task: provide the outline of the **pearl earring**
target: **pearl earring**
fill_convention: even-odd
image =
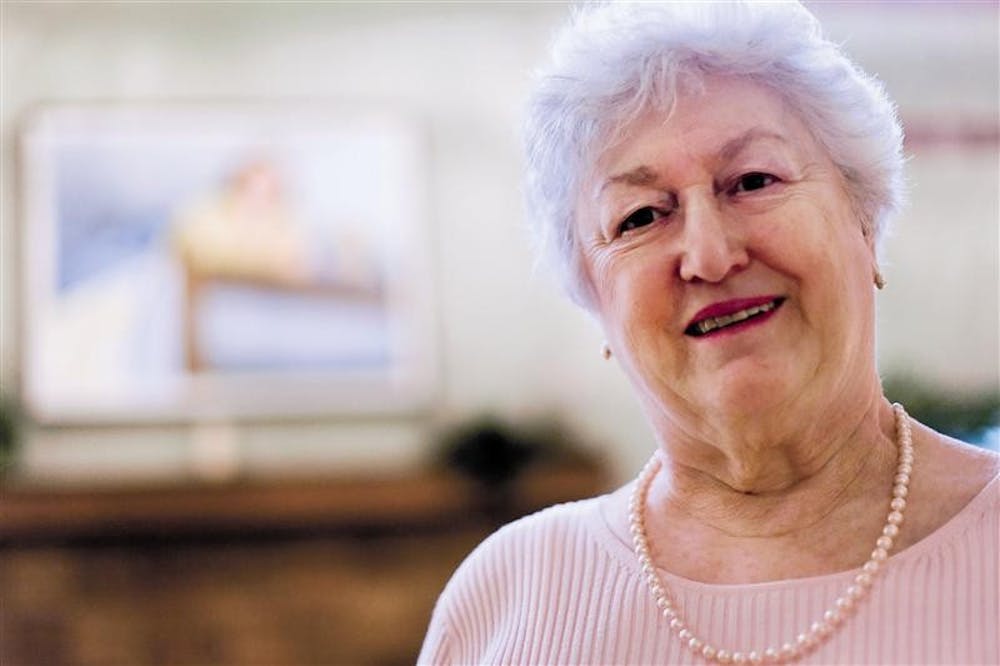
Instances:
[[[604,360],[609,360],[612,356],[612,351],[608,343],[604,342],[601,346],[601,355]]]
[[[886,280],[877,267],[874,270],[874,284],[878,290],[882,290],[886,285]]]

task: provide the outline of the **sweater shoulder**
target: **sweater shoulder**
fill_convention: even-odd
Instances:
[[[448,635],[452,650],[462,663],[488,663],[494,649],[515,644],[543,617],[556,617],[561,612],[572,612],[574,590],[579,590],[581,579],[603,579],[608,571],[621,571],[596,536],[604,525],[600,510],[601,496],[553,506],[511,522],[490,535],[471,552],[454,573],[438,600],[431,624],[441,626],[440,633]]]
[[[491,540],[546,538],[567,529],[593,529],[600,518],[599,504],[606,496],[599,496],[585,499],[556,504],[522,517],[504,525],[486,539],[485,543]]]
[[[600,497],[587,499],[554,505],[508,523],[489,536],[472,551],[456,572],[455,576],[475,576],[480,573],[513,575],[516,571],[526,572],[536,571],[557,559],[586,555],[587,544],[594,541],[593,535],[601,526],[602,518],[599,509]]]

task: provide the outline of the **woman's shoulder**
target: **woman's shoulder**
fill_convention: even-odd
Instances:
[[[1000,513],[1000,457],[994,452],[967,444],[917,423],[913,432],[916,454],[910,500],[907,509],[907,520],[918,539],[931,534],[947,524],[969,519],[984,512]]]
[[[575,543],[588,538],[588,534],[598,527],[600,517],[599,506],[605,496],[557,504],[520,518],[501,527],[480,543],[466,559],[461,568],[488,566],[514,566],[521,568],[531,565],[538,566],[562,555]]]
[[[595,573],[611,562],[597,545],[592,533],[600,529],[602,496],[553,506],[514,521],[500,528],[477,546],[458,567],[438,599],[421,662],[446,661],[432,656],[445,649],[452,652],[453,661],[473,663],[490,661],[482,656],[490,651],[493,641],[506,636],[519,635],[531,618],[538,616],[554,617],[553,605],[566,598],[565,590],[579,586],[581,571]]]
[[[964,506],[990,483],[1000,475],[1000,456],[995,452],[968,444],[918,423],[914,429],[914,437],[918,457],[914,466],[916,470],[922,468],[921,475],[929,485],[932,491]],[[920,457],[924,458],[922,466]]]
[[[588,499],[558,504],[504,525],[479,544],[458,567],[445,589],[442,598],[501,606],[528,589],[523,582],[528,579],[532,581],[533,594],[543,594],[546,590],[557,589],[568,572],[613,562],[599,542],[603,523],[600,507],[607,495]]]

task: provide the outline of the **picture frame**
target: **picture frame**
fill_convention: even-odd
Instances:
[[[425,160],[422,130],[414,120],[394,112],[323,104],[178,104],[52,105],[30,116],[21,135],[23,319],[22,378],[26,409],[41,423],[200,421],[411,413],[430,407],[437,392],[437,359],[424,181]]]

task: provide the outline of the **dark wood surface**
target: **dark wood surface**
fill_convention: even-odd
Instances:
[[[408,527],[452,521],[482,510],[502,518],[522,514],[562,500],[590,495],[603,488],[597,469],[593,465],[576,464],[570,465],[541,465],[528,470],[499,498],[466,478],[442,470],[408,475],[339,479],[246,479],[222,483],[178,483],[146,486],[58,487],[26,483],[7,483],[0,491],[0,544],[49,539],[96,537],[107,534],[130,535],[174,533],[191,534],[303,528],[315,529]]]
[[[167,665],[228,665],[413,664],[437,596],[461,559],[501,522],[550,504],[592,495],[604,489],[602,476],[594,467],[560,466],[534,468],[505,495],[483,494],[469,481],[441,472],[402,477],[343,480],[248,480],[227,484],[180,484],[148,488],[61,489],[9,485],[4,489],[0,522],[6,540],[0,548],[0,663],[4,666]]]

